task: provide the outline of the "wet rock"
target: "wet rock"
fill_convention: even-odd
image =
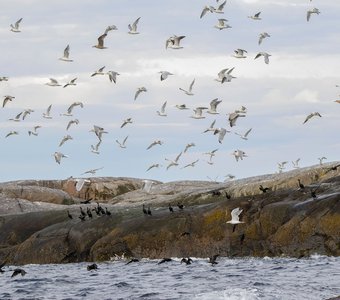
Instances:
[[[340,178],[338,170],[330,170],[332,163],[322,166],[316,166],[284,173],[261,176],[221,183],[198,181],[180,181],[167,183],[155,182],[150,191],[143,191],[143,179],[113,178],[93,178],[79,192],[75,188],[75,179],[71,178],[61,181],[23,181],[0,184],[0,259],[14,264],[33,263],[51,263],[74,262],[90,260],[108,260],[115,256],[148,257],[152,258],[197,256],[206,257],[218,252],[221,256],[287,256],[302,257],[316,254],[340,256]],[[231,219],[230,211],[239,206],[243,211],[240,216],[243,223],[236,225],[225,223]],[[145,215],[142,210],[142,203],[151,208],[152,215]],[[107,215],[97,211],[98,205],[109,210],[112,215]],[[84,212],[90,210],[92,218],[87,213],[83,222],[79,217],[81,213],[80,206]],[[271,188],[265,194],[257,188],[261,185]],[[305,184],[305,190],[299,190],[297,178]],[[316,198],[311,195],[311,189],[316,189]],[[168,204],[173,206],[174,212],[169,211]],[[90,200],[88,204],[78,204],[85,200]],[[180,209],[176,203],[184,204],[184,208]]]

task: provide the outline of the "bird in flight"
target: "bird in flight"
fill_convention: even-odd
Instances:
[[[20,18],[20,19],[16,21],[14,25],[12,24],[10,24],[11,29],[9,29],[13,32],[17,32],[15,33],[22,32],[19,30],[19,26],[23,18]]]
[[[182,89],[184,88],[179,88],[179,90],[183,91],[185,94],[191,96],[195,94],[192,93],[192,89],[195,82],[195,78],[191,83],[188,90]]]
[[[70,59],[69,56],[70,47],[68,44],[64,50],[63,55],[64,56],[58,59],[64,61],[68,62],[70,62],[74,61]]]
[[[314,113],[311,113],[308,115],[303,123],[304,124],[312,118],[316,116],[321,117],[323,117],[319,114],[321,113],[316,112],[312,112]]]

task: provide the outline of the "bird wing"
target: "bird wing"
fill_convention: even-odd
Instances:
[[[189,87],[189,92],[191,92],[194,84],[195,82],[195,78],[191,83]]]
[[[254,60],[255,59],[259,58],[262,54],[263,53],[259,53],[255,56]]]
[[[309,114],[306,118],[304,122],[302,123],[304,124],[310,119],[313,117],[313,114]]]
[[[141,93],[141,89],[138,89],[135,94],[134,99],[135,101],[140,93]]]
[[[201,19],[209,10],[210,12],[210,8],[207,6],[205,6],[202,11],[200,17]]]
[[[175,159],[176,164],[177,162],[182,154],[182,153],[181,151]]]
[[[99,36],[98,41],[98,45],[99,47],[103,47],[104,45],[104,40],[107,35],[107,33],[102,34],[104,35]]]
[[[251,132],[252,128],[250,128],[244,135],[244,137],[247,137],[250,132]]]
[[[15,28],[18,29],[19,27],[19,25],[23,18],[21,18],[15,22]]]
[[[138,17],[132,25],[133,30],[135,30],[136,32],[137,26],[137,25],[141,17]]]
[[[311,12],[309,9],[307,12],[307,21],[309,21],[310,20]]]
[[[167,104],[167,101],[165,101],[162,106],[161,108],[161,112],[164,113],[165,113],[165,108]]]
[[[222,142],[227,131],[225,128],[221,128],[219,131],[219,137],[218,139],[219,143],[223,143]]]
[[[68,44],[67,46],[64,50],[64,56],[65,58],[69,58],[69,52],[70,48]]]
[[[226,3],[226,1],[225,1],[220,5],[218,6],[217,10],[222,11],[223,10]]]

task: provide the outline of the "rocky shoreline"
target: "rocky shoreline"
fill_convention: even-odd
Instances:
[[[315,253],[323,255],[340,256],[340,167],[334,168],[339,162],[303,168],[279,174],[266,175],[220,183],[203,181],[182,181],[163,183],[155,180],[150,192],[143,190],[143,179],[125,178],[89,178],[80,191],[76,189],[76,178],[70,178],[63,180],[30,180],[0,183],[0,261],[5,261],[10,264],[47,263],[62,263],[86,261],[103,261],[119,256],[160,258],[165,257],[207,257],[217,253],[223,256],[283,256],[304,257]],[[244,223],[234,226],[226,223],[230,218],[230,211],[237,207],[243,209],[241,219]],[[89,208],[93,217],[86,216],[84,221],[80,220],[80,206],[85,212]],[[103,209],[108,208],[110,215],[95,213],[98,203]],[[142,210],[143,204],[151,209],[152,215],[145,215]],[[259,190],[259,185],[270,188],[265,194]],[[305,185],[304,189],[299,188],[298,179]],[[170,212],[168,208],[170,202],[175,212]],[[184,209],[177,208],[177,203],[184,204]],[[72,220],[68,216],[67,210],[73,216]]]

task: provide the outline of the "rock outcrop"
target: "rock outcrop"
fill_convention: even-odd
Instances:
[[[340,256],[340,168],[333,168],[339,163],[332,163],[278,174],[267,175],[220,183],[201,181],[182,181],[166,183],[155,181],[150,191],[143,190],[143,179],[123,178],[89,178],[80,191],[75,188],[76,179],[40,181],[19,181],[0,184],[0,261],[4,260],[12,264],[37,263],[56,263],[109,260],[117,255],[157,258],[173,256],[184,257],[188,256],[205,257],[218,253],[223,256],[288,256],[301,257],[316,254]],[[230,211],[237,207],[242,208],[241,224],[233,225],[226,223],[230,218]],[[142,210],[143,203],[146,208],[150,207],[152,215],[144,214]],[[264,193],[259,189],[259,184],[270,189]],[[85,221],[80,220],[81,210],[86,214]],[[298,178],[304,184],[304,188],[298,188]],[[170,212],[168,204],[173,206],[174,212]],[[176,204],[183,204],[185,208],[181,209]],[[112,214],[105,214],[106,209]]]

